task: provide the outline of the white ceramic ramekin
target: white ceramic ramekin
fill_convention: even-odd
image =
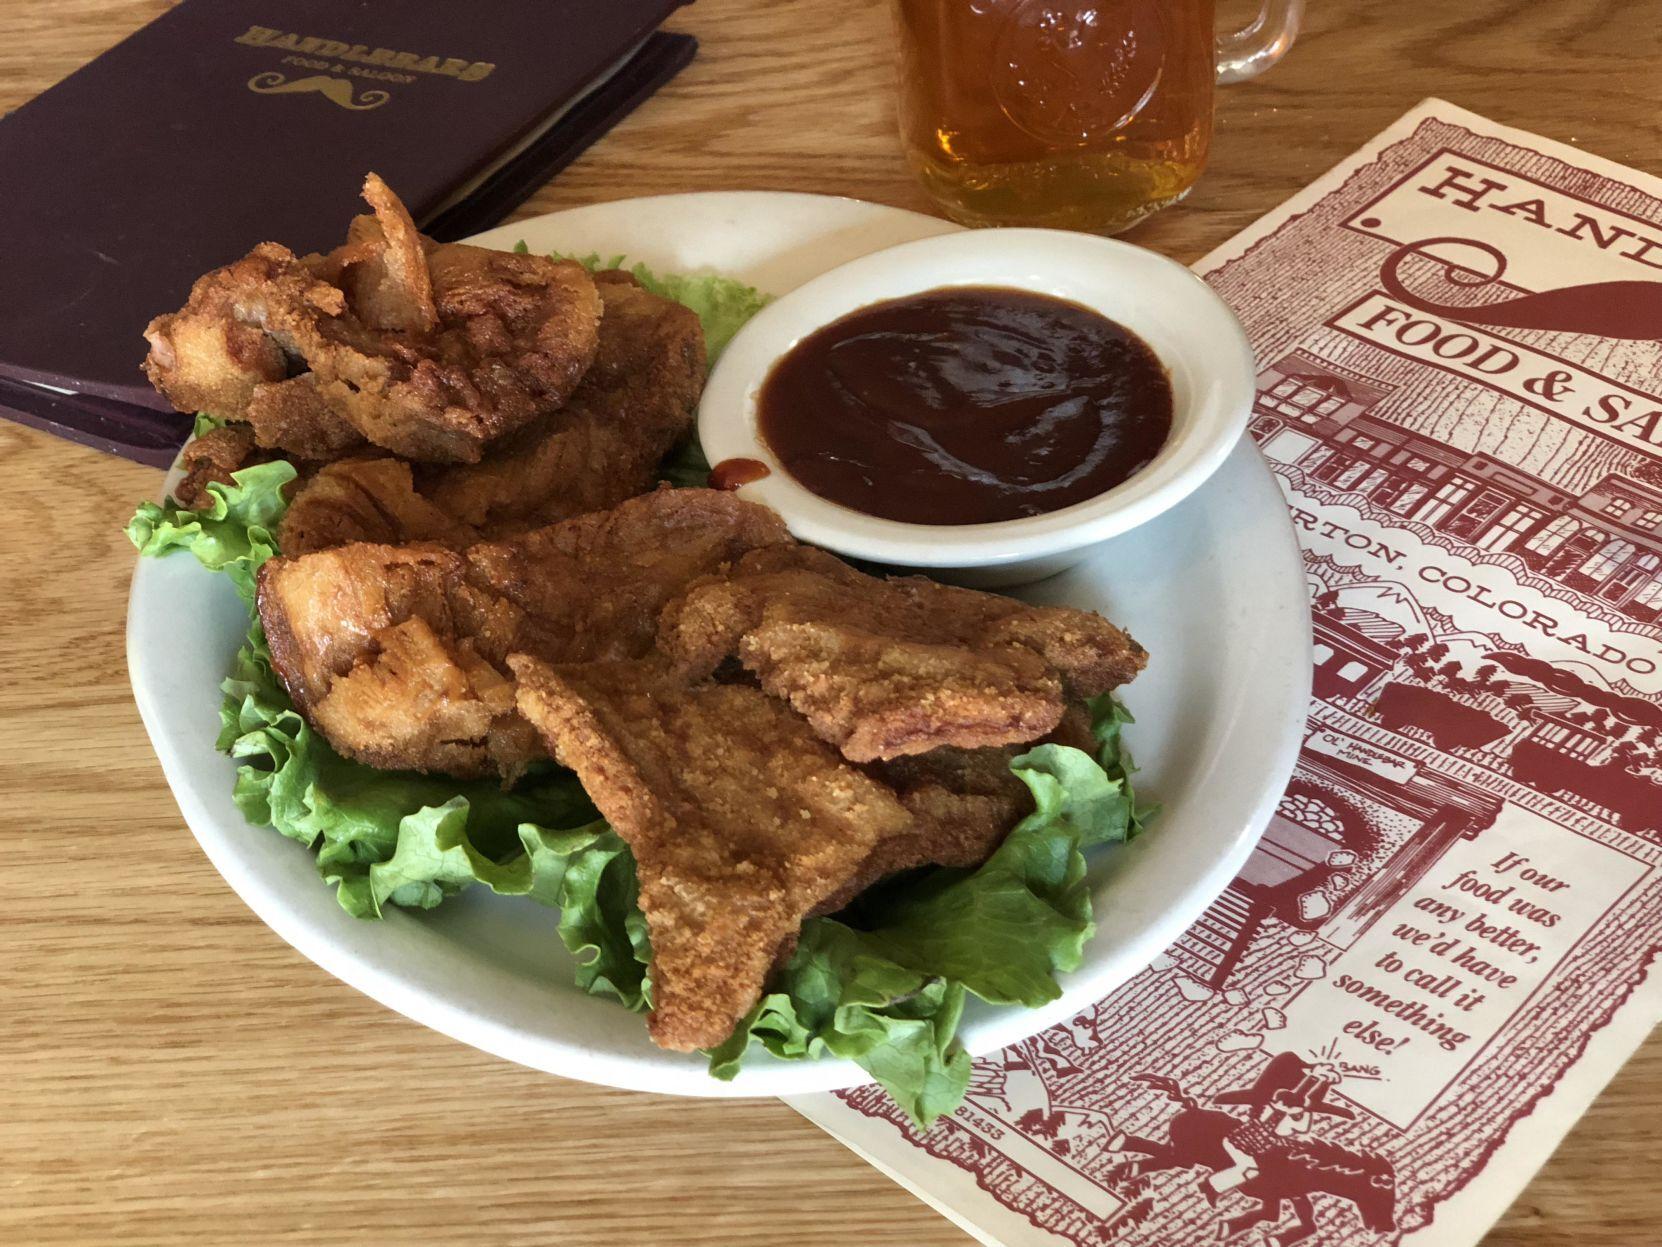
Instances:
[[[742,456],[768,464],[771,474],[741,488],[742,496],[775,508],[798,538],[844,555],[897,566],[927,569],[962,583],[1006,586],[1035,580],[1078,562],[1095,546],[1153,518],[1185,498],[1217,469],[1245,429],[1254,393],[1255,367],[1248,339],[1230,309],[1194,273],[1161,255],[1121,242],[1061,230],[987,229],[942,235],[896,246],[832,269],[770,304],[736,335],[711,374],[697,413],[699,436],[711,463]],[[1046,514],[1001,522],[963,525],[921,525],[873,517],[819,497],[790,476],[757,433],[757,395],[773,363],[807,334],[862,306],[926,290],[965,285],[1014,287],[1065,298],[1096,310],[1142,337],[1167,367],[1174,391],[1172,434],[1153,462],[1128,480],[1095,498]]]

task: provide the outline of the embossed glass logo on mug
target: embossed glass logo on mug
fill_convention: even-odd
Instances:
[[[1249,78],[1281,59],[1295,35],[1304,0],[1266,0],[1255,23],[1234,35],[1214,36],[1212,0],[1099,0],[1095,3],[1055,3],[1048,0],[896,0],[900,53],[900,124],[907,155],[924,186],[950,217],[967,224],[1051,226],[1114,233],[1185,195],[1204,167],[1211,136],[1214,84]]]

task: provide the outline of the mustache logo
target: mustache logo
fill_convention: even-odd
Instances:
[[[317,92],[341,108],[353,111],[364,111],[379,107],[390,99],[390,93],[380,89],[365,90],[355,100],[352,81],[344,78],[315,75],[289,81],[280,72],[265,72],[252,77],[247,85],[250,90],[262,94],[281,94]]]
[[[1628,340],[1662,340],[1662,282],[1633,280],[1592,283],[1524,294],[1506,300],[1478,306],[1441,303],[1409,292],[1401,276],[1407,260],[1420,254],[1443,265],[1446,279],[1457,288],[1478,289],[1497,283],[1506,270],[1505,254],[1490,244],[1471,239],[1444,237],[1406,244],[1387,257],[1380,270],[1384,290],[1402,303],[1428,313],[1476,325],[1583,333]],[[1492,271],[1486,273],[1467,265],[1429,254],[1430,247],[1451,244],[1483,253],[1492,263]]]

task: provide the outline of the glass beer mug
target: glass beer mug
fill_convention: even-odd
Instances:
[[[1204,167],[1211,136],[1214,84],[1249,78],[1278,61],[1294,39],[1304,0],[1266,0],[1254,24],[1233,35],[1215,36],[1213,0],[895,0],[900,50],[900,127],[908,158],[926,189],[950,217],[965,224],[1044,226],[1118,233],[1187,193]]]

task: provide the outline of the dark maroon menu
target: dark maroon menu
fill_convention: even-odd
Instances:
[[[342,237],[366,171],[375,169],[405,198],[418,222],[438,237],[456,237],[493,224],[690,59],[695,42],[653,31],[683,0],[495,0],[487,6],[435,0],[186,0],[0,122],[0,413],[146,461],[167,462],[188,429],[189,419],[167,411],[139,373],[148,319],[182,304],[193,278],[272,238],[302,251],[328,248]]]

